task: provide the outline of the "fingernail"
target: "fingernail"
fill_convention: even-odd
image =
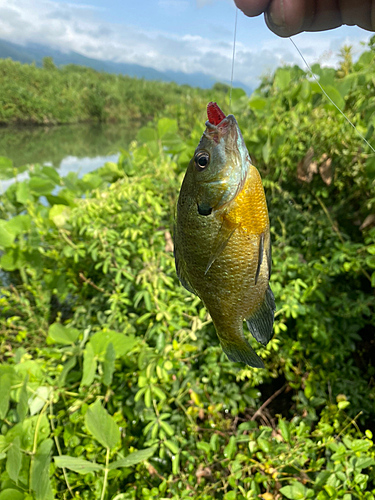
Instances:
[[[285,21],[281,13],[276,13],[268,11],[266,11],[265,14],[265,20],[267,25],[271,31],[280,36],[284,36],[285,37],[290,36],[290,34],[285,23]]]
[[[271,11],[267,10],[265,14],[267,24],[268,24],[271,29],[274,27],[275,29],[285,28],[285,22],[281,13],[281,12],[276,13]]]

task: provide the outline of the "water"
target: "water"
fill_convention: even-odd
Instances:
[[[117,161],[120,149],[126,149],[130,142],[134,139],[139,126],[131,126],[127,124],[101,124],[95,125],[79,124],[77,125],[66,125],[50,127],[26,127],[18,128],[8,127],[0,128],[0,155],[11,159],[15,167],[36,163],[50,165],[56,168],[62,177],[71,171],[77,172],[81,176],[101,166],[108,161]],[[2,180],[0,190],[3,191],[16,179]],[[27,172],[18,176],[19,181],[28,176]]]

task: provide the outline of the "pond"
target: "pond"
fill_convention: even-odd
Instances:
[[[129,126],[129,123],[119,124],[99,124],[95,125],[85,124],[65,125],[49,127],[8,127],[0,128],[0,155],[11,159],[16,167],[24,165],[37,163],[50,165],[56,168],[61,176],[65,176],[70,171],[76,172],[81,176],[101,166],[107,161],[117,161],[120,149],[125,149],[135,137],[138,129],[138,125]],[[0,171],[0,192],[4,191],[15,179],[2,180]],[[28,174],[24,173],[22,177]]]

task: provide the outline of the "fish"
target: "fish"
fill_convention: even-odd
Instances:
[[[263,345],[267,345],[273,335],[274,314],[276,309],[274,296],[269,285],[271,273],[271,243],[269,218],[265,194],[260,174],[252,162],[236,119],[230,113],[227,117],[215,102],[210,102],[207,107],[206,128],[185,173],[178,198],[174,231],[174,252],[176,271],[181,283],[186,289],[199,297],[210,314],[223,350],[230,361],[246,363],[250,367],[264,368],[263,360],[258,356],[244,335],[243,326],[244,319],[254,338]]]

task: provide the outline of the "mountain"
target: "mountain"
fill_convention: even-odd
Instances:
[[[82,66],[90,67],[98,71],[104,71],[110,73],[121,74],[149,80],[173,81],[179,84],[187,84],[194,87],[209,88],[219,80],[202,73],[187,73],[169,70],[162,72],[150,67],[146,67],[141,65],[128,63],[118,63],[90,58],[73,51],[65,53],[49,47],[37,44],[30,44],[23,46],[0,39],[0,59],[10,58],[13,60],[29,64],[34,62],[38,66],[42,66],[42,58],[48,56],[52,57],[56,65],[60,66],[68,64],[74,64]],[[252,89],[239,82],[233,82],[234,87],[240,87],[250,94]]]

